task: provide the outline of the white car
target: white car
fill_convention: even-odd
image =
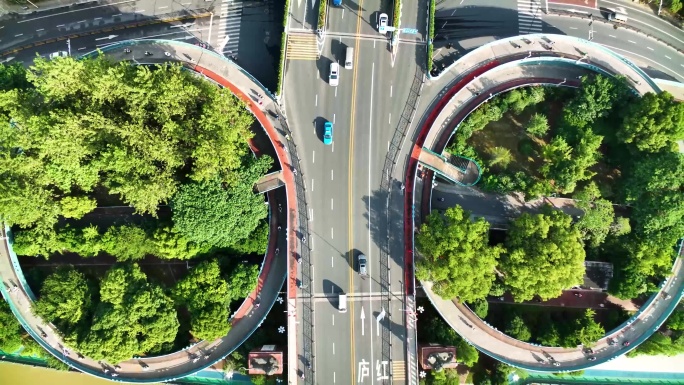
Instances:
[[[382,13],[379,15],[378,22],[378,31],[383,34],[386,33],[385,29],[388,25],[388,16],[386,13]]]
[[[329,81],[330,86],[338,86],[339,82],[339,64],[336,62],[334,62],[330,64],[330,68]]]
[[[49,54],[49,59],[51,60],[60,57],[67,57],[68,55],[69,54],[65,51],[60,51],[56,52]]]

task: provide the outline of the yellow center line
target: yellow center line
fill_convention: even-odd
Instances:
[[[353,166],[355,117],[358,59],[360,55],[359,48],[360,40],[359,38],[361,26],[363,5],[363,0],[360,0],[357,12],[357,22],[354,55],[351,108],[349,133],[350,137],[349,154],[348,193],[348,257],[350,269],[349,280],[349,290],[348,295],[354,292],[353,282],[354,270],[353,239],[353,228],[352,224],[353,204],[352,194],[353,190]],[[348,307],[350,310],[350,315],[351,371],[351,384],[356,383],[355,364],[356,365],[354,331],[354,307],[350,297],[348,300]]]

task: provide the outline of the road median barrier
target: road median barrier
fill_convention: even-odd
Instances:
[[[430,0],[429,6],[428,23],[428,33],[427,56],[427,73],[431,72],[433,65],[433,46],[434,34],[435,16],[435,12],[436,0]]]

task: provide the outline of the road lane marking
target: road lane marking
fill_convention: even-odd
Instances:
[[[393,95],[393,87],[391,84],[390,89],[390,97],[394,96]]]
[[[337,93],[338,87],[335,87],[335,95],[333,96],[337,97]]]
[[[15,37],[19,37],[23,35],[23,33],[19,33],[21,34],[16,34]]]
[[[193,3],[189,2],[184,2],[186,3],[180,3],[183,5],[190,5]]]
[[[665,55],[664,55],[667,59],[671,60],[671,58],[669,56]]]
[[[333,124],[334,124],[336,120],[336,116],[334,113],[333,115]]]
[[[333,341],[332,346],[333,355],[335,355],[335,344]],[[333,316],[334,318],[334,315]]]
[[[334,268],[334,257],[331,257],[331,267]],[[332,323],[334,326],[334,315],[333,318],[333,323]],[[331,230],[331,235],[332,233],[332,228]]]
[[[348,173],[348,234],[347,232],[348,240],[347,256],[350,263],[354,257],[352,252],[353,248],[353,225],[352,216],[354,204],[353,195],[354,168],[353,167],[354,154],[355,112],[356,106],[357,80],[359,64],[359,54],[356,54],[354,60],[352,82],[352,90],[349,132]],[[351,305],[349,310],[350,328],[349,338],[350,346],[350,353],[351,379],[356,379],[356,374],[355,332],[354,331],[355,319],[354,314],[355,306]],[[359,0],[356,15],[357,13],[356,35],[360,35],[361,31],[363,8],[364,0]],[[353,282],[354,272],[350,265],[347,269],[349,286],[348,290],[350,295],[354,293],[354,287]],[[355,52],[360,52],[360,39],[356,39],[355,44]],[[375,47],[375,40],[372,46]],[[335,383],[335,376],[333,378]]]
[[[97,8],[113,6],[128,3],[135,2],[139,0],[127,0],[122,2],[116,3],[110,3],[91,7],[87,8],[79,9],[58,13],[37,17],[16,22],[18,24],[33,21],[50,17],[62,15],[71,13],[84,11],[93,9]]]
[[[331,239],[334,239],[334,228],[331,228]]]
[[[315,100],[315,106],[319,105],[318,104],[318,96],[316,93]]]
[[[334,200],[335,199],[331,198],[331,211],[334,211]]]
[[[312,151],[312,164],[315,163],[315,151],[316,150]]]
[[[113,17],[119,17],[124,15],[122,14],[115,14],[117,15],[113,15]]]
[[[98,17],[94,18],[94,20],[100,20],[103,18],[101,17]]]
[[[646,48],[652,51],[654,51],[654,49],[650,47],[647,46]]]
[[[335,170],[331,169],[331,181],[334,180],[334,171]]]
[[[311,184],[311,190],[314,191],[314,180],[312,177]]]
[[[610,37],[615,38],[617,37],[613,35],[609,35]]]
[[[336,374],[337,373],[333,372],[333,382],[336,383]]]
[[[340,18],[344,19],[345,8],[343,8],[342,17]]]
[[[633,55],[656,64],[667,70],[680,77],[683,77],[680,74],[665,66],[660,63],[653,60],[648,57],[635,53],[630,51],[604,44],[599,44],[602,46],[617,51],[622,51],[627,53],[631,55]],[[683,66],[684,68],[684,64],[679,64]]]
[[[165,9],[169,7],[167,6],[161,6],[157,8],[159,9],[162,10],[160,9]]]
[[[78,51],[86,49],[86,47],[82,47],[77,49]]]
[[[56,28],[60,28],[65,26],[65,24],[59,24],[61,25],[57,25]]]
[[[76,23],[84,23],[87,21],[85,20],[81,20]]]
[[[44,30],[42,27],[41,29],[37,29],[36,32],[39,32]]]
[[[579,29],[575,27],[570,27],[570,29],[575,30]]]
[[[388,119],[388,124],[391,124],[391,114],[390,112]]]
[[[335,318],[333,313],[332,315],[332,324],[334,327],[335,323]],[[334,353],[334,342],[333,344],[333,355]]]
[[[636,42],[631,40],[628,40],[628,42],[635,44],[636,44]]]
[[[370,112],[369,117],[369,132],[368,139],[369,137],[368,158],[368,196],[371,196],[371,165],[372,133],[373,100],[374,82],[374,61],[372,65],[371,76],[370,98],[369,109]],[[372,217],[371,202],[368,198],[367,208],[368,214],[368,243],[369,247],[368,252],[368,260],[371,260],[372,249],[370,248],[371,242],[371,232],[372,224],[371,219]],[[371,363],[374,362],[374,352],[373,343],[371,343]],[[370,277],[372,277],[372,264],[368,264],[368,272]],[[372,303],[369,299],[369,311],[372,316],[373,313],[373,308]],[[373,324],[371,320],[370,325],[370,333],[372,336]],[[371,372],[371,380],[372,382],[374,377]],[[363,314],[363,307],[362,309],[362,316]],[[391,118],[391,112],[390,114],[390,120]]]

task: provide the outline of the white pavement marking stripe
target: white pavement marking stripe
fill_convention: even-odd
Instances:
[[[541,10],[539,4],[532,1],[524,0],[517,0],[518,8],[518,14],[519,34],[526,34],[534,32],[542,32]]]

